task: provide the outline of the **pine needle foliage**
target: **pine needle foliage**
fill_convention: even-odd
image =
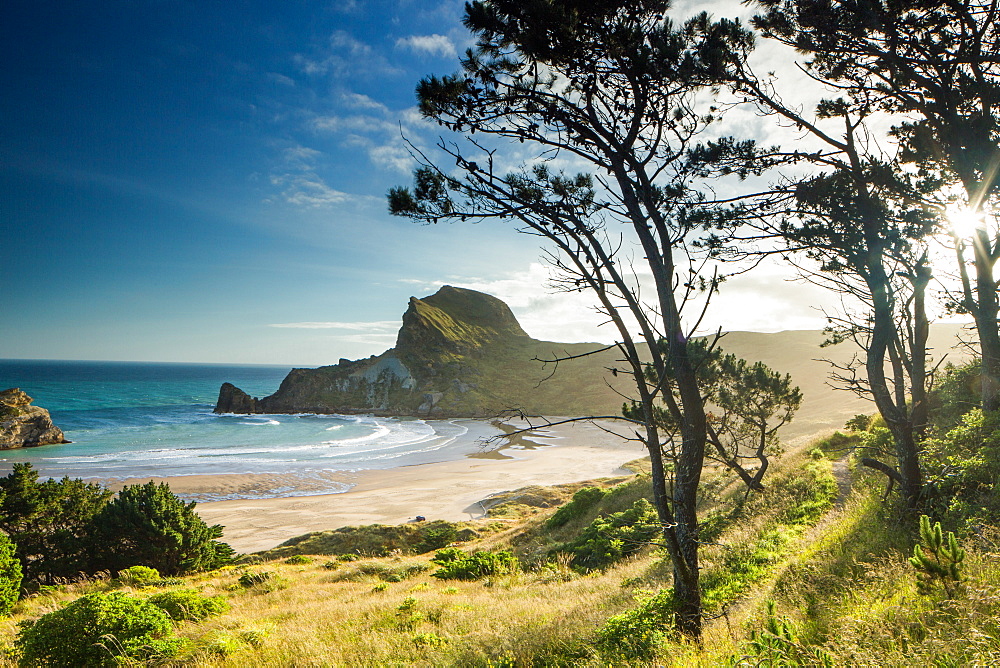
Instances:
[[[769,599],[766,603],[767,616],[764,629],[751,632],[742,655],[731,657],[727,664],[730,668],[755,666],[810,667],[832,668],[834,664],[833,657],[827,652],[819,648],[807,646],[800,642],[793,623],[787,618],[777,615],[775,602]]]
[[[952,598],[956,593],[963,580],[961,569],[966,553],[959,545],[954,533],[950,531],[945,536],[939,521],[932,526],[928,515],[920,515],[920,543],[914,546],[914,555],[908,559],[910,563],[920,574],[920,588],[925,594],[933,591],[936,582],[942,585],[948,598]]]

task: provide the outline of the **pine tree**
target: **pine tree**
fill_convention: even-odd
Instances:
[[[155,568],[167,576],[216,567],[226,562],[233,554],[232,548],[216,540],[222,535],[222,525],[209,526],[194,512],[195,502],[185,503],[171,492],[167,484],[150,482],[144,485],[126,486],[94,519],[94,552],[98,554],[103,568],[114,571],[137,565]]]

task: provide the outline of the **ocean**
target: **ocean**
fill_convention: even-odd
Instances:
[[[30,462],[45,477],[93,478],[109,481],[132,478],[230,474],[279,474],[286,484],[235,495],[187,495],[197,501],[344,492],[349,486],[330,478],[330,473],[386,468],[461,458],[478,450],[477,436],[493,434],[485,425],[472,425],[466,420],[424,420],[332,415],[217,415],[212,412],[221,383],[228,381],[257,397],[273,394],[290,368],[275,366],[28,360],[0,360],[0,390],[17,386],[34,399],[33,404],[50,410],[53,421],[72,443],[0,451],[0,475],[6,475],[14,462]],[[470,425],[478,434],[469,435]]]

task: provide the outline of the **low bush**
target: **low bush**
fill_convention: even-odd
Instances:
[[[15,646],[21,651],[20,665],[77,668],[82,667],[117,666],[129,661],[143,661],[174,656],[182,646],[182,640],[175,636],[173,625],[167,613],[155,605],[122,592],[110,592],[87,595],[22,627]]]
[[[458,534],[458,528],[453,524],[445,522],[437,522],[423,528],[421,541],[414,546],[414,551],[418,553],[424,553],[446,547],[457,540]]]
[[[237,583],[244,588],[250,588],[265,584],[274,577],[274,573],[267,571],[250,571],[241,575]]]
[[[571,521],[582,516],[591,509],[607,494],[607,490],[597,487],[585,487],[578,490],[574,495],[571,501],[558,508],[546,523],[546,529],[554,529],[565,525]]]
[[[412,637],[413,643],[418,647],[439,647],[447,643],[447,639],[440,636],[432,632],[426,632],[422,633],[418,633]]]
[[[200,621],[208,617],[221,614],[229,610],[229,604],[223,597],[219,596],[206,597],[194,589],[181,589],[158,594],[148,598],[148,602],[165,611],[173,621]]]
[[[490,576],[509,574],[518,568],[518,561],[509,550],[495,551],[482,551],[471,553],[467,553],[457,548],[447,548],[437,551],[432,561],[440,567],[431,576],[443,579],[475,580]]]
[[[290,565],[303,565],[308,564],[313,562],[313,558],[302,554],[298,554],[290,557],[283,562]]]
[[[585,570],[590,570],[606,568],[617,561],[634,554],[654,540],[661,532],[659,521],[655,510],[647,499],[639,499],[627,510],[596,518],[577,538],[560,546],[556,551],[572,555],[571,566]]]
[[[235,552],[230,546],[215,539],[221,538],[223,527],[219,525],[208,526],[194,510],[196,503],[183,501],[171,492],[165,483],[156,484],[151,481],[144,485],[126,486],[93,516],[91,531],[93,557],[104,568],[117,570],[136,565],[152,566],[167,576],[217,568],[231,561]]]
[[[639,660],[646,661],[652,659],[663,642],[668,637],[673,624],[676,607],[672,592],[668,590],[663,590],[655,594],[644,593],[637,597],[638,607],[610,618],[598,631],[595,644],[602,655],[614,663]]]
[[[979,526],[997,524],[1000,520],[1000,439],[1000,413],[984,413],[978,408],[970,411],[960,419],[959,424],[942,436],[925,441],[924,464],[927,481],[923,491],[923,503],[928,514],[940,519],[946,526],[955,528],[963,535],[969,532],[976,532]]]

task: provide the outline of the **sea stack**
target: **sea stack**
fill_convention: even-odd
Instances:
[[[60,429],[53,424],[49,413],[46,409],[31,405],[32,398],[18,388],[12,388],[0,392],[0,449],[6,449],[44,445],[69,443]]]
[[[230,383],[226,382],[221,386],[218,400],[214,412],[219,413],[228,413],[249,414],[261,412],[258,406],[258,399],[252,397],[239,388]]]

